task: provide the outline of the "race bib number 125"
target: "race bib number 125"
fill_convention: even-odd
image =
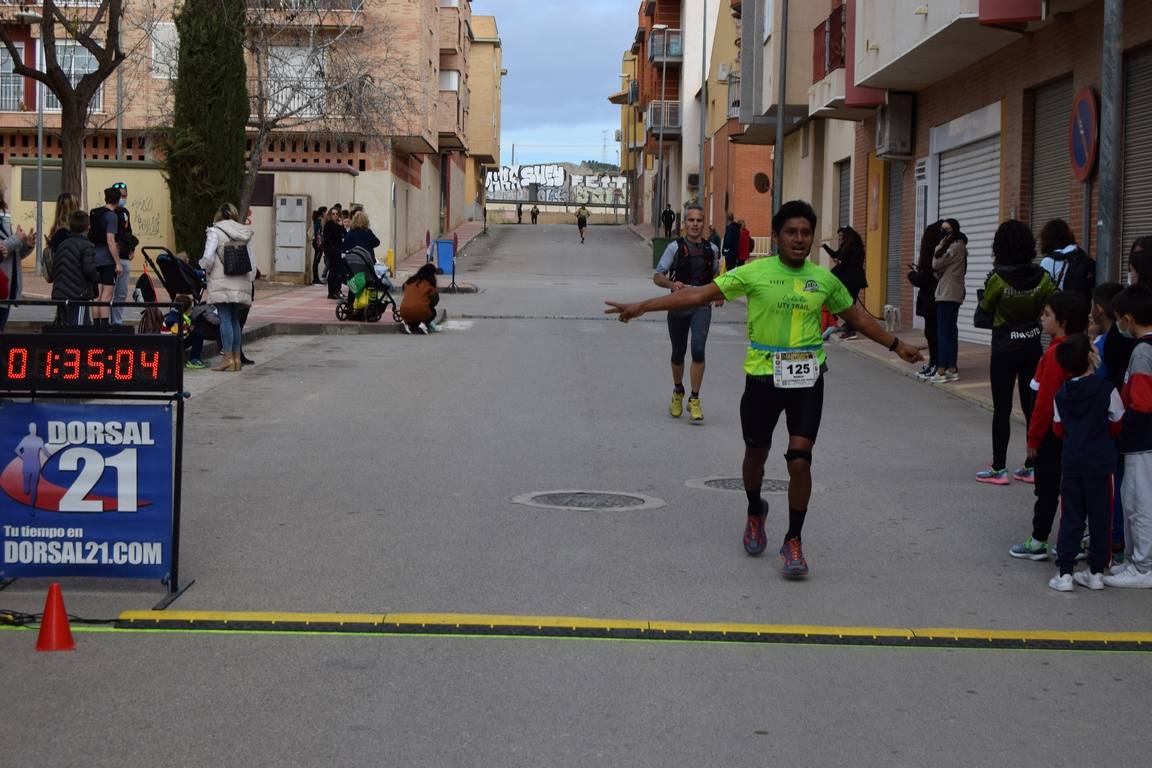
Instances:
[[[773,353],[773,383],[776,388],[809,388],[814,386],[820,375],[820,367],[815,353],[810,351],[792,351]]]

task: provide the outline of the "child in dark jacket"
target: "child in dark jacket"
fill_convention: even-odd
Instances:
[[[1033,560],[1046,560],[1049,556],[1048,540],[1053,526],[1060,499],[1061,445],[1052,428],[1054,397],[1068,376],[1056,360],[1056,352],[1069,334],[1082,333],[1087,329],[1089,310],[1088,301],[1078,294],[1057,292],[1050,295],[1041,314],[1041,331],[1054,337],[1037,368],[1030,387],[1037,393],[1027,431],[1028,458],[1033,460],[1035,473],[1034,490],[1035,498],[1031,536],[1023,542],[1012,546],[1009,553],[1012,557]]]
[[[95,260],[95,247],[87,236],[89,225],[89,214],[83,210],[73,211],[69,219],[69,235],[61,240],[53,250],[50,280],[52,284],[51,299],[59,301],[90,301],[95,297],[99,274]],[[84,307],[61,307],[56,310],[59,323],[79,326]]]
[[[1120,395],[1109,380],[1093,375],[1094,364],[1093,345],[1084,333],[1068,336],[1056,351],[1056,358],[1063,371],[1071,377],[1058,389],[1053,406],[1053,431],[1062,441],[1061,511],[1057,555],[1058,572],[1048,584],[1056,591],[1072,591],[1074,582],[1093,590],[1104,589],[1103,577],[1109,564],[1111,546],[1110,525],[1113,476],[1117,455],[1115,439],[1120,433],[1124,411]],[[1087,571],[1073,572],[1086,522],[1090,536]]]

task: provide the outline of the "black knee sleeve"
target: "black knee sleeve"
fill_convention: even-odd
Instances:
[[[789,449],[784,455],[786,462],[790,463],[795,460],[801,460],[811,465],[812,461],[812,452],[803,450]]]

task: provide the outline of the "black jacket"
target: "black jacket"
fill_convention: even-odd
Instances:
[[[1062,473],[1064,477],[1082,477],[1109,476],[1114,473],[1117,459],[1116,441],[1109,429],[1109,407],[1114,387],[1108,380],[1090,374],[1066,381],[1055,395],[1055,407],[1059,413],[1062,433]]]
[[[834,255],[838,262],[831,271],[844,285],[850,295],[856,298],[860,292],[868,286],[865,268],[865,254],[861,247],[855,245],[839,249]]]
[[[343,240],[345,236],[346,232],[342,224],[334,221],[330,220],[324,223],[322,231],[322,242],[325,253],[329,255],[339,255],[342,249]]]
[[[935,316],[936,311],[935,300],[935,292],[937,280],[933,271],[930,266],[926,269],[915,268],[909,271],[907,277],[908,281],[915,287],[919,289],[917,294],[915,311],[918,316],[926,317]]]
[[[51,298],[55,300],[89,300],[95,297],[95,288],[99,277],[95,260],[95,248],[85,234],[72,234],[61,242],[53,251],[52,266],[53,275]]]

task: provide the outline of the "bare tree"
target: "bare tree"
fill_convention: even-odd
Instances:
[[[57,99],[60,105],[62,165],[61,189],[83,196],[84,186],[84,141],[90,129],[89,122],[91,103],[101,86],[125,59],[120,40],[124,11],[124,0],[101,0],[98,5],[60,6],[53,0],[44,0],[39,17],[29,13],[26,20],[39,25],[43,51],[42,69],[27,66],[7,27],[0,24],[0,37],[12,62],[13,73],[42,83]],[[75,65],[79,46],[90,54],[95,66],[76,79]]]
[[[249,0],[246,41],[250,70],[249,92],[252,108],[249,129],[254,130],[241,200],[241,211],[249,206],[268,142],[278,137],[341,143],[355,141],[380,146],[392,132],[403,115],[410,114],[410,100],[405,89],[406,75],[403,66],[390,57],[388,23],[374,19],[370,29],[364,26],[363,0]]]

